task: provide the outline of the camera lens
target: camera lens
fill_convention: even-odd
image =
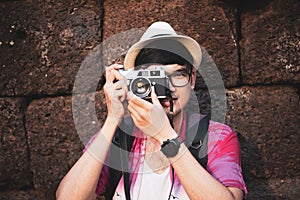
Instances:
[[[141,98],[144,98],[149,96],[151,89],[151,84],[149,80],[145,78],[137,78],[131,82],[130,89],[134,94]]]

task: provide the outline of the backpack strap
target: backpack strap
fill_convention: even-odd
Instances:
[[[208,154],[207,155],[208,139],[208,133],[207,135],[209,124],[209,117],[207,116],[202,116],[197,114],[196,116],[192,116],[188,113],[187,115],[188,121],[186,136],[186,144],[189,150],[197,161],[202,165],[202,167],[206,168],[207,164]]]
[[[112,199],[115,192],[117,186],[123,174],[124,176],[124,184],[126,199],[130,199],[129,193],[129,186],[130,188],[129,181],[130,175],[128,171],[128,158],[130,150],[134,140],[134,136],[131,136],[133,129],[133,123],[130,119],[129,121],[124,120],[119,127],[116,132],[113,138],[112,144],[110,148],[110,152],[109,161],[110,164],[109,169],[109,179],[108,184],[104,193],[105,199]]]

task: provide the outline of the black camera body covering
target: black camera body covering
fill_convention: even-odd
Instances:
[[[151,89],[153,86],[159,99],[163,99],[168,97],[169,89],[168,77],[167,76],[164,69],[159,66],[152,69],[145,69],[135,70],[121,71],[123,70],[119,71],[126,77],[127,81],[128,90],[131,91],[137,96],[143,99],[150,99]]]

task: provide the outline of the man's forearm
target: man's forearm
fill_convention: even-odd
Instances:
[[[225,199],[231,200],[238,199],[242,200],[243,196],[243,192],[238,189],[233,191],[222,184],[218,181],[201,166],[199,164],[189,151],[187,147],[183,144],[181,144],[178,155],[170,159],[172,165],[180,181],[188,195],[190,199]]]
[[[102,128],[85,152],[70,170],[61,182],[58,188],[56,193],[57,199],[92,199],[95,195],[96,186],[102,169],[105,158],[110,146],[112,138],[117,127],[115,123],[108,119],[107,119],[104,124]]]

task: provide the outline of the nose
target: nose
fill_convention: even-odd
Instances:
[[[168,81],[169,85],[169,90],[172,92],[176,91],[175,90],[175,88],[170,80]]]

